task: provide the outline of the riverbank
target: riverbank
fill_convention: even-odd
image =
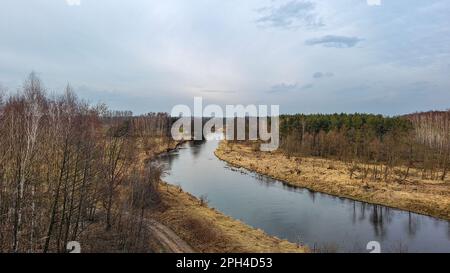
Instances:
[[[280,152],[266,153],[253,150],[250,144],[238,143],[230,143],[223,140],[215,152],[218,158],[238,167],[242,167],[282,181],[288,185],[310,189],[315,191],[360,201],[392,207],[444,219],[450,221],[450,182],[448,177],[445,181],[426,180],[420,178],[418,170],[412,170],[409,178],[404,181],[372,181],[368,179],[361,179],[359,173],[355,172],[351,179],[348,173],[348,166],[343,162],[318,158],[310,158],[288,157]]]
[[[183,191],[178,187],[162,182],[160,186],[161,203],[150,212],[153,218],[171,228],[175,233],[189,244],[196,251],[206,253],[301,253],[308,252],[307,246],[299,246],[293,243],[270,236],[261,230],[253,228],[239,221],[225,215],[214,209],[208,207],[195,197]]]
[[[146,213],[148,217],[155,220],[169,228],[197,252],[216,253],[266,253],[270,252],[281,253],[301,253],[308,252],[307,246],[302,246],[270,236],[261,230],[250,227],[244,223],[227,216],[209,207],[200,200],[190,194],[185,192],[178,187],[162,182],[159,186],[160,203]],[[139,147],[141,152],[139,158],[140,164],[147,162],[162,153],[170,151],[183,144],[183,142],[160,143],[160,140],[153,140],[151,143],[153,148],[149,149],[147,143],[141,142]],[[157,247],[156,252],[161,251],[165,252],[167,249]]]

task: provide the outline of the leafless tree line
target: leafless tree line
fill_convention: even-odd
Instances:
[[[104,107],[93,107],[77,98],[69,86],[62,95],[48,96],[39,78],[33,72],[25,81],[22,89],[14,94],[0,97],[0,252],[64,252],[68,241],[79,240],[85,231],[94,223],[101,224],[106,232],[119,226],[124,206],[131,197],[122,198],[121,193],[132,193],[133,199],[132,205],[126,215],[134,215],[135,208],[146,204],[149,191],[155,200],[156,189],[155,184],[159,179],[159,173],[155,168],[143,171],[142,167],[133,165],[137,153],[136,138],[139,130],[139,137],[156,136],[164,136],[163,132],[170,122],[160,114],[151,114],[144,117],[133,117],[128,113],[109,112],[106,116]],[[132,186],[132,191],[120,189],[125,186]]]
[[[450,161],[450,110],[448,111],[419,113],[407,116],[414,124],[415,136],[417,142],[433,149],[434,153],[424,154],[423,159],[425,167],[428,167],[432,172],[436,168],[435,164],[436,158],[440,161],[437,167],[442,170],[441,180],[444,180],[448,172]]]

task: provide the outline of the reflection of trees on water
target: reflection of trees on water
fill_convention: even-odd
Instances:
[[[191,149],[190,150],[192,155],[195,159],[200,157],[200,153],[203,147],[202,144],[203,144],[207,141],[205,140],[195,140],[190,142]]]
[[[260,184],[267,186],[276,182],[277,181],[265,175],[257,173],[254,177],[255,177]],[[248,174],[247,172],[246,174]]]
[[[362,203],[357,201],[353,201],[352,223],[356,223],[358,221],[364,221],[368,218],[369,222],[372,226],[374,230],[375,235],[384,238],[387,234],[387,229],[388,225],[392,222],[395,211],[391,208],[378,205],[374,205],[366,203]],[[420,228],[420,221],[419,216],[412,213],[408,213],[405,231],[411,238],[415,237],[418,232]],[[449,238],[450,236],[450,223],[449,225]],[[367,212],[369,213],[367,216]]]
[[[419,229],[419,221],[418,217],[414,215],[410,212],[408,212],[408,213],[407,232],[410,238],[414,238],[416,236],[417,232]]]
[[[266,175],[257,173],[253,173],[254,174],[253,176],[251,172],[246,171],[245,175],[250,175],[256,178],[257,182],[261,185],[268,187],[272,186],[278,183],[279,183],[282,185],[283,189],[291,191],[295,191],[297,188],[281,182]]]
[[[313,202],[314,204],[316,197],[316,192],[310,191],[309,190],[309,195]]]
[[[359,221],[362,221],[366,219],[366,213],[365,215],[366,209],[366,203],[359,203],[360,205],[360,212]]]
[[[392,222],[393,216],[393,212],[390,208],[378,205],[374,205],[357,201],[353,201],[352,212],[352,223],[361,222],[368,220],[374,230],[375,235],[383,239],[387,234],[387,229],[388,225]]]
[[[310,196],[314,199],[317,192],[312,191],[308,189],[288,184],[278,180],[266,175],[254,172],[248,171],[244,169],[242,169],[241,173],[243,174],[250,175],[255,178],[259,183],[259,184],[263,185],[267,187],[272,186],[275,184],[281,185],[283,189],[288,191],[302,193],[306,190],[307,190]]]
[[[396,210],[388,207],[356,201],[349,201],[348,199],[327,195],[330,198],[334,200],[339,199],[339,203],[352,203],[351,210],[352,208],[352,223],[354,224],[368,220],[374,231],[375,236],[379,237],[382,239],[386,237],[389,224],[391,224]],[[417,235],[420,225],[419,216],[409,212],[406,224],[406,232],[411,238]],[[256,173],[254,176],[261,184],[268,186],[274,183],[281,183],[279,181],[265,175]],[[288,185],[283,183],[283,188],[289,190],[303,192],[303,189]],[[318,192],[307,190],[309,196],[314,203],[317,197]],[[450,222],[449,227],[448,235],[450,239]]]
[[[371,223],[374,230],[375,235],[380,237],[383,238],[385,237],[387,232],[385,226],[385,222],[389,223],[389,213],[390,209],[388,208],[384,208],[380,206],[376,205],[372,205],[371,213],[369,218]]]
[[[155,162],[159,163],[163,170],[164,174],[165,174],[169,173],[172,168],[173,162],[179,158],[179,154],[178,151],[174,151],[166,154],[163,154],[157,157],[154,161],[150,162],[150,164],[154,163]]]
[[[447,235],[450,241],[450,222],[448,222],[448,230]]]
[[[280,182],[276,180],[263,174],[258,173],[254,173],[247,170],[243,168],[237,167],[235,167],[231,165],[226,165],[225,168],[233,172],[236,172],[243,175],[248,175],[252,177],[261,185],[268,187],[274,184],[275,183]]]

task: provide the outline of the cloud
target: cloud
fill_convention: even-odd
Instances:
[[[207,90],[201,90],[202,93],[212,93],[225,94],[229,94],[236,93],[236,91],[232,90],[216,90],[211,89]]]
[[[238,5],[225,1],[89,1],[81,0],[81,6],[69,6],[65,0],[55,4],[42,4],[51,1],[25,1],[5,0],[0,11],[0,31],[2,38],[0,45],[0,82],[11,92],[22,86],[23,78],[32,70],[39,71],[48,91],[62,91],[68,80],[74,87],[84,84],[99,92],[87,91],[79,96],[94,101],[103,100],[115,109],[129,109],[136,113],[151,111],[169,111],[175,104],[191,104],[194,94],[208,97],[208,102],[221,105],[230,104],[280,104],[282,112],[351,112],[367,110],[387,114],[395,114],[418,109],[448,108],[450,98],[450,31],[449,24],[450,0],[410,0],[382,1],[382,7],[367,6],[365,0],[321,1],[315,0],[298,0],[293,3],[316,3],[303,5],[303,11],[323,19],[326,27],[306,28],[304,20],[284,11],[293,0],[240,1]],[[322,37],[326,35],[337,35],[364,39],[351,48],[329,48],[331,41],[305,46],[305,40]],[[369,98],[385,96],[389,98],[388,104],[374,104]],[[411,85],[411,80],[435,83],[436,87]],[[351,92],[340,92],[352,86],[367,84]],[[234,95],[208,91],[236,90]],[[33,24],[26,24],[24,17],[33,18]],[[313,78],[314,72],[322,72],[322,78]],[[329,71],[336,74],[328,79],[324,75]],[[398,96],[389,96],[396,91]]]
[[[281,83],[273,86],[272,87],[268,92],[269,93],[281,93],[295,91],[300,91],[309,89],[313,87],[313,84],[309,84],[301,85],[301,87],[298,83],[292,84]]]
[[[380,6],[381,4],[381,0],[367,0],[367,5],[372,6]]]
[[[290,84],[283,83],[279,84],[273,85],[269,91],[269,93],[274,93],[287,92],[292,91],[296,89],[297,89],[298,84]]]
[[[278,7],[266,7],[258,10],[261,13],[266,13],[256,21],[265,26],[276,27],[280,28],[301,27],[319,27],[324,25],[319,17],[315,12],[315,4],[311,2],[307,1],[298,1],[294,0],[282,5]]]
[[[327,72],[325,73],[321,72],[317,72],[313,74],[313,78],[317,79],[326,78],[330,78],[334,76],[335,75],[331,72]]]
[[[305,44],[310,46],[319,45],[323,45],[324,47],[345,48],[350,48],[356,46],[363,39],[361,39],[357,37],[337,36],[333,35],[328,35],[318,38],[316,38],[305,41]]]
[[[301,86],[299,90],[305,90],[313,88],[314,85],[312,84],[306,84],[302,86]]]
[[[66,4],[70,6],[80,6],[81,4],[81,0],[65,0]]]

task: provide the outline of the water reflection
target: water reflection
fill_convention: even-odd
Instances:
[[[331,196],[324,194],[329,198],[337,200],[342,204],[351,203],[351,215],[352,223],[356,223],[357,220],[361,222],[366,220],[366,211],[369,215],[368,220],[372,227],[375,235],[383,239],[387,236],[387,232],[386,224],[391,224],[393,214],[392,209],[388,207],[360,202],[339,197]],[[414,237],[419,227],[419,223],[416,216],[415,218],[412,213],[408,213],[407,229],[406,232],[411,238]],[[269,186],[274,184],[272,183],[280,183],[276,180],[263,174],[255,174],[253,175],[262,185]],[[308,195],[313,203],[315,203],[317,195],[325,195],[308,189],[306,189]],[[282,183],[283,188],[290,191],[303,192],[304,189]],[[250,175],[253,173],[240,168],[230,167],[231,170],[243,174]]]
[[[408,220],[407,227],[407,231],[409,235],[412,238],[416,235],[420,226],[417,217],[412,216],[412,213],[408,213]]]
[[[346,252],[364,252],[368,241],[380,241],[383,251],[404,252],[450,252],[450,223],[429,217],[385,207],[333,196],[287,185],[269,177],[240,168],[233,167],[217,159],[213,154],[218,144],[212,140],[193,143],[187,143],[178,150],[160,158],[167,166],[169,173],[165,179],[169,183],[181,185],[183,189],[198,197],[203,194],[207,194],[211,206],[234,218],[239,219],[272,235],[295,242],[301,241],[310,246],[324,246]]]
[[[200,141],[194,140],[196,141],[189,142],[188,145],[190,145],[191,148],[189,149],[191,152],[194,158],[195,159],[196,159],[200,156],[201,152],[200,146],[206,142],[206,140],[202,140]]]
[[[351,203],[351,220],[353,224],[367,220],[369,221],[373,229],[375,235],[383,239],[387,236],[388,229],[385,227],[392,222],[392,217],[394,216],[393,209],[384,206],[355,201],[344,198],[332,196],[328,196],[329,198],[338,199],[340,203]],[[418,219],[418,215],[407,211],[408,217],[406,223],[405,233],[409,235],[409,238],[414,238],[417,232],[420,227],[420,223]],[[232,167],[226,166],[233,171],[248,175],[253,175],[262,185],[269,186],[275,183],[279,183],[279,181],[265,175],[256,173],[255,174],[241,168]],[[286,190],[299,192],[303,192],[305,189],[300,188],[282,183],[282,187]],[[306,189],[308,195],[314,204],[317,195],[325,195],[308,189]],[[398,243],[396,243],[398,249],[405,249],[405,246]],[[441,221],[437,221],[433,219],[434,224],[438,226]],[[366,219],[366,211],[370,215]],[[448,236],[449,240],[450,236]],[[449,227],[450,229],[450,222]]]
[[[317,192],[312,191],[308,191],[310,197],[314,204],[315,201],[316,193]]]
[[[450,221],[448,224],[448,233],[447,231],[448,234],[447,235],[450,241]]]
[[[383,207],[379,207],[378,205],[373,205],[370,217],[370,221],[372,224],[374,231],[374,232],[377,237],[381,237],[383,239],[386,235],[386,230],[384,224],[385,219],[383,215]]]

